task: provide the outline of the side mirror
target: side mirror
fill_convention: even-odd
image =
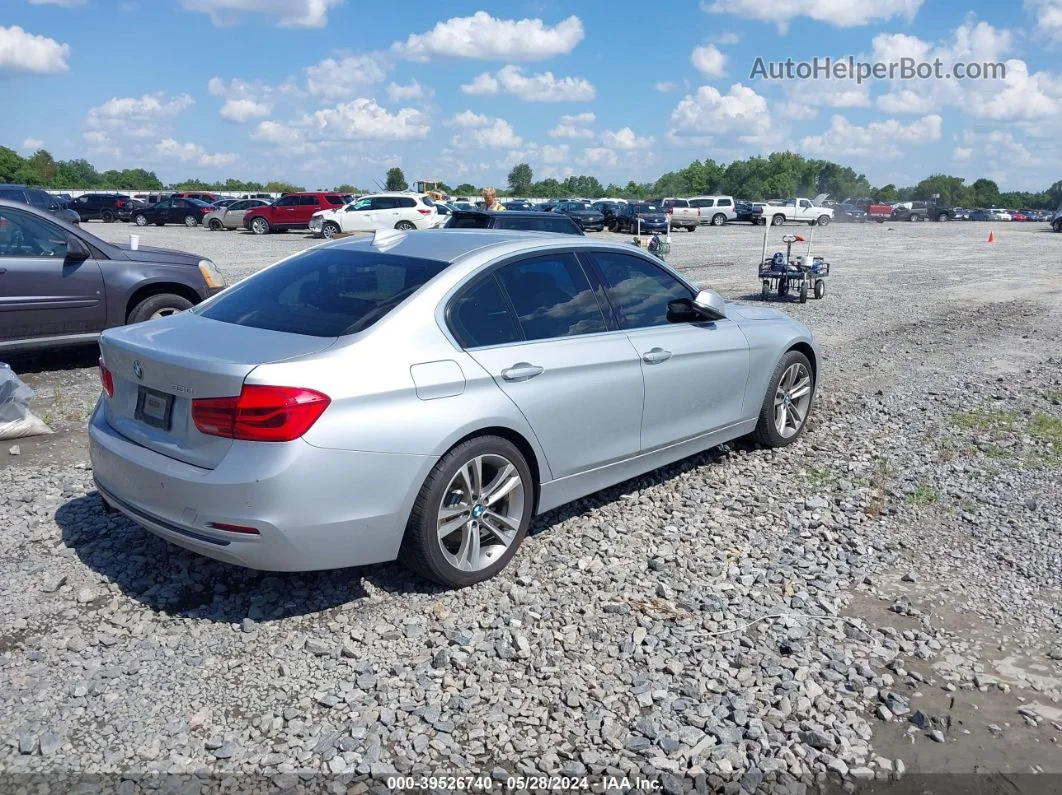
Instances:
[[[715,321],[726,317],[725,303],[720,295],[710,290],[703,290],[693,299],[684,298],[672,300],[668,303],[667,316],[668,321],[674,323],[690,323]]]
[[[74,235],[67,235],[66,261],[71,262],[81,262],[89,259],[92,255],[91,251],[83,241],[78,237]]]

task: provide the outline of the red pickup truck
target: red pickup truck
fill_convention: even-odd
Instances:
[[[312,216],[320,210],[335,209],[347,203],[341,195],[333,193],[319,192],[285,194],[271,205],[255,208],[247,212],[243,221],[244,228],[262,236],[274,231],[303,228],[308,228]]]

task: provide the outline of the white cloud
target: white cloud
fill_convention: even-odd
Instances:
[[[727,13],[748,19],[775,23],[780,31],[784,33],[793,19],[802,17],[844,28],[862,26],[899,17],[909,21],[913,20],[924,0],[771,0],[767,3],[760,0],[702,0],[701,8],[710,13]]]
[[[675,90],[678,86],[677,83],[670,81],[661,81],[654,84],[655,90],[660,92],[665,93]]]
[[[387,88],[387,94],[390,101],[395,102],[422,100],[432,97],[434,93],[432,89],[424,86],[414,79],[408,84],[404,85],[391,82]]]
[[[135,97],[113,98],[99,106],[90,109],[87,114],[86,121],[89,127],[122,129],[138,123],[142,126],[149,126],[174,118],[193,105],[195,101],[187,94],[181,94],[170,98],[162,91]]]
[[[958,161],[967,161],[972,157],[973,149],[969,147],[954,147],[952,154],[953,160]]]
[[[375,55],[343,55],[338,58],[327,58],[314,65],[304,69],[307,79],[307,90],[310,94],[333,100],[355,97],[367,87],[384,80],[390,65],[383,57]]]
[[[44,143],[42,140],[31,138],[27,138],[22,141],[21,149],[23,152],[32,153],[43,147]]]
[[[70,8],[83,5],[88,1],[86,0],[29,0],[31,5],[53,5],[66,8]]]
[[[1055,42],[1062,42],[1062,0],[1024,0],[1024,8],[1033,14],[1036,20],[1038,31],[1049,39]]]
[[[7,72],[20,72],[41,75],[62,73],[68,71],[67,59],[70,53],[70,46],[47,37],[30,33],[18,26],[4,27],[0,25],[0,74]]]
[[[185,162],[193,161],[200,166],[217,166],[228,165],[237,161],[240,157],[233,153],[209,153],[200,145],[189,142],[182,143],[172,138],[165,138],[155,146],[156,153],[164,157],[175,159]]]
[[[467,110],[454,116],[447,124],[463,129],[451,139],[451,145],[460,148],[477,148],[512,149],[519,148],[523,142],[522,138],[516,134],[511,124],[503,119],[490,117]]]
[[[725,32],[720,34],[714,38],[715,42],[722,45],[730,45],[737,44],[740,40],[737,34],[730,32]]]
[[[712,86],[701,86],[695,94],[685,96],[671,112],[669,138],[676,139],[687,138],[709,140],[721,134],[734,135],[749,142],[769,132],[773,121],[768,112],[766,99],[751,88],[736,82],[725,95]]]
[[[892,113],[924,113],[950,106],[958,108],[971,117],[996,121],[1040,121],[1062,117],[1062,77],[1045,71],[1031,73],[1025,61],[1017,59],[1003,60],[1016,39],[1011,32],[971,19],[956,28],[949,40],[934,44],[906,34],[880,34],[873,39],[873,60],[897,61],[905,57],[928,62],[939,59],[949,71],[956,63],[977,64],[1003,62],[1007,74],[1001,79],[967,79],[893,80],[890,92],[878,97],[876,104],[882,110]]]
[[[690,60],[693,65],[703,76],[717,78],[725,75],[727,58],[714,44],[703,46],[698,46],[692,51]]]
[[[218,113],[224,120],[240,123],[267,116],[272,112],[271,104],[248,99],[228,99]]]
[[[391,50],[407,59],[425,61],[438,57],[488,60],[527,61],[542,60],[570,52],[585,36],[581,20],[573,15],[550,27],[540,19],[506,20],[494,18],[484,11],[479,11],[469,17],[456,17],[437,23],[431,31],[421,34],[411,34],[405,42],[396,42]]]
[[[585,149],[579,161],[582,165],[593,166],[613,166],[617,164],[618,158],[615,152],[611,149],[604,147],[590,147]]]
[[[556,126],[548,132],[552,137],[583,138],[591,138],[595,133],[588,127],[595,122],[595,114],[591,111],[578,114],[561,116]]]
[[[788,93],[788,97],[791,102],[813,107],[831,107],[835,108],[870,107],[869,83],[858,84],[853,81],[826,79],[810,81],[798,81]]]
[[[584,78],[570,77],[556,77],[549,71],[537,74],[525,75],[520,67],[507,65],[492,75],[486,72],[479,75],[471,83],[460,86],[463,93],[477,95],[488,95],[507,94],[515,96],[526,101],[549,102],[570,101],[590,101],[596,96],[594,86]]]
[[[238,24],[242,12],[261,14],[275,19],[277,26],[288,28],[320,28],[327,24],[329,11],[344,4],[346,0],[181,0],[182,5],[186,10],[207,13],[215,26],[228,26]]]
[[[810,154],[824,156],[857,156],[881,158],[898,157],[902,152],[896,143],[921,144],[936,141],[941,138],[942,116],[935,114],[929,114],[908,124],[892,119],[872,122],[864,127],[853,125],[842,115],[832,116],[830,129],[823,134],[805,137],[800,142],[801,149]]]
[[[654,137],[640,137],[635,134],[631,128],[626,127],[616,131],[606,131],[602,134],[601,141],[607,147],[623,150],[637,150],[649,148],[654,142]]]
[[[430,131],[427,115],[414,108],[403,108],[393,113],[383,108],[370,98],[361,98],[305,114],[289,122],[270,120],[259,122],[251,136],[253,141],[277,145],[280,149],[296,153],[307,153],[313,146],[353,141],[382,141],[417,140],[425,138]]]

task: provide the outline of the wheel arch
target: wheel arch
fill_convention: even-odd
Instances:
[[[812,374],[815,380],[816,387],[818,383],[819,364],[817,354],[812,345],[804,341],[799,341],[789,346],[785,353],[794,350],[801,353],[807,357],[812,367]]]
[[[490,425],[466,433],[451,444],[443,454],[444,455],[454,448],[472,439],[484,436],[497,436],[511,442],[520,451],[531,470],[533,481],[533,497],[532,516],[537,514],[543,477],[543,470],[534,446],[523,434],[509,427],[497,425]]]
[[[153,296],[163,294],[175,294],[188,300],[194,305],[200,304],[203,299],[194,289],[181,283],[160,281],[140,286],[130,295],[126,302],[123,318],[127,321],[135,307],[145,300]]]

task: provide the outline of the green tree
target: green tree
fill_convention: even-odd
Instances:
[[[509,189],[513,194],[520,195],[526,195],[530,189],[533,181],[533,173],[531,167],[526,163],[520,163],[513,167],[508,176],[507,181]]]
[[[530,191],[531,195],[538,198],[554,198],[562,196],[562,185],[554,178],[547,178],[539,182],[533,184]]]
[[[999,188],[995,181],[985,178],[980,178],[974,182],[971,186],[973,193],[973,202],[976,206],[983,207],[995,207],[1001,205],[1001,200]]]
[[[455,187],[452,192],[455,195],[473,195],[479,192],[478,188],[470,183],[465,182]]]
[[[893,203],[898,201],[898,191],[895,185],[890,183],[878,189],[874,193],[877,199],[882,202]]]
[[[58,174],[56,180],[56,187],[79,188],[88,188],[95,187],[99,180],[99,174],[94,166],[86,160],[81,159],[66,161],[59,161],[58,166]]]
[[[6,147],[0,146],[0,182],[11,182],[15,181],[15,176],[21,169],[25,161],[16,151]]]
[[[943,205],[958,206],[969,206],[977,203],[969,198],[971,192],[964,183],[965,179],[942,174],[933,174],[920,182],[914,187],[911,197],[920,200],[932,200],[935,194],[939,194],[938,202]],[[901,195],[901,200],[908,200]]]
[[[293,193],[302,192],[305,188],[291,183],[279,181],[270,181],[264,185],[264,192],[275,193]]]
[[[344,183],[331,189],[335,192],[345,194],[363,194],[371,192],[350,184]]]
[[[387,171],[386,178],[386,189],[389,191],[403,191],[408,189],[408,183],[401,168],[393,167]]]
[[[1052,209],[1062,207],[1062,180],[1058,180],[1045,190],[1045,192],[1049,200],[1049,205]],[[0,152],[0,160],[2,160],[2,152]],[[0,171],[2,171],[2,166],[0,166]]]

